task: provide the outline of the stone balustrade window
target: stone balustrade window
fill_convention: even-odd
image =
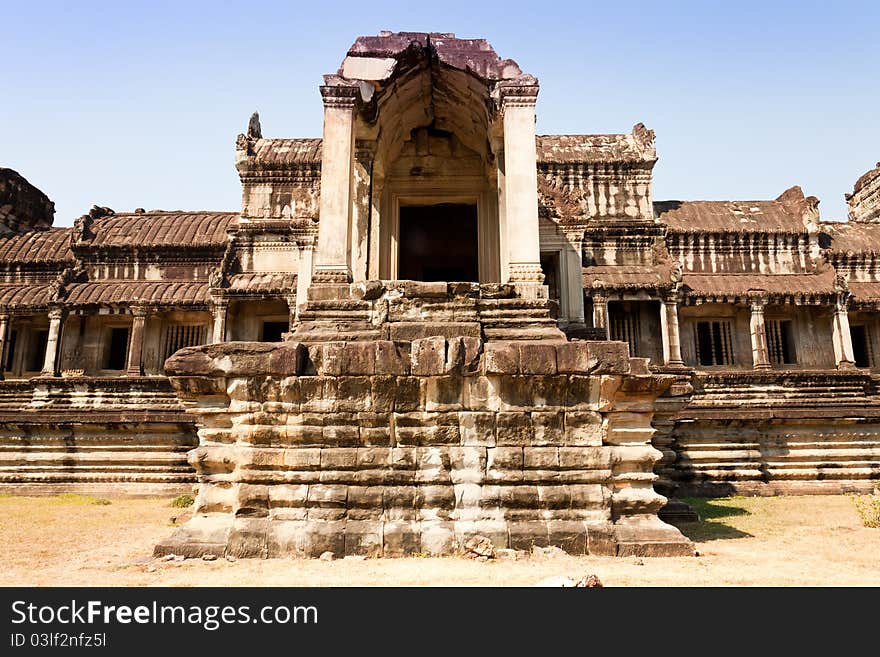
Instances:
[[[206,326],[198,324],[167,324],[164,329],[162,339],[161,358],[163,363],[173,354],[177,351],[183,348],[201,345],[205,343],[206,333]]]
[[[727,320],[715,320],[711,321],[700,321],[695,324],[695,341],[698,363],[703,366],[728,366],[733,365],[735,361],[734,357],[731,321]]]
[[[770,319],[765,321],[767,340],[767,345],[770,362],[775,365],[793,364],[797,363],[796,351],[795,347],[794,338],[793,324],[791,320]]]
[[[612,313],[610,319],[610,334],[611,340],[620,341],[628,343],[631,356],[639,354],[640,332],[640,324],[637,316],[630,314],[616,313]]]

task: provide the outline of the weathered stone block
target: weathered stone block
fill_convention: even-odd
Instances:
[[[524,449],[524,469],[531,469],[554,470],[559,467],[559,456],[557,447],[528,447]]]
[[[361,555],[369,557],[378,557],[382,555],[383,533],[383,522],[376,520],[350,520],[345,523],[344,544],[344,551],[346,555]]]
[[[270,524],[269,518],[249,518],[237,517],[234,522],[230,533],[225,555],[237,558],[268,558],[268,535]]]
[[[236,516],[249,516],[256,517],[268,515],[268,508],[269,504],[268,499],[269,487],[265,485],[241,484],[237,484],[236,503],[234,512]]]
[[[603,423],[602,416],[596,412],[567,411],[564,418],[565,428],[565,435],[564,442],[569,445],[580,446],[601,446],[603,442]]]
[[[383,526],[383,557],[396,557],[407,556],[421,551],[420,527],[418,522],[402,521],[386,521]]]
[[[453,552],[455,544],[455,540],[454,523],[448,521],[436,520],[425,520],[420,523],[421,538],[420,541],[420,552],[425,554],[438,556],[443,555],[447,555]]]
[[[368,394],[371,400],[371,410],[376,412],[387,413],[394,410],[395,400],[397,393],[397,377],[389,375],[377,375],[369,378],[369,390]]]
[[[417,377],[397,377],[394,404],[394,410],[398,412],[411,412],[421,410],[424,406],[424,380]]]
[[[346,521],[309,521],[310,530],[306,537],[305,552],[308,557],[318,557],[325,552],[331,552],[337,557],[343,557],[345,553],[345,535]]]
[[[531,417],[534,434],[532,444],[537,446],[544,445],[558,445],[563,444],[565,440],[564,425],[564,414],[560,411],[551,411],[549,412],[531,412]]]
[[[571,509],[571,494],[567,485],[536,485],[538,495],[539,505],[540,509],[555,510]]]
[[[482,348],[482,342],[478,337],[460,336],[447,339],[447,350],[445,371],[449,373],[471,373],[476,372],[479,366],[479,358]]]
[[[539,504],[538,490],[536,485],[508,485],[501,488],[501,502],[503,507],[514,509],[531,509],[538,508]]]
[[[374,342],[356,342],[346,342],[343,348],[342,369],[342,374],[358,376],[375,374],[375,370],[377,346]]]
[[[551,344],[529,343],[524,343],[519,346],[519,372],[523,374],[530,374],[551,375],[556,374],[557,370],[556,357],[556,346]]]
[[[530,551],[535,546],[546,547],[549,543],[549,532],[545,521],[518,521],[509,523],[509,547],[512,549]]]
[[[309,486],[304,484],[295,485],[285,484],[276,484],[268,487],[269,491],[268,500],[270,510],[293,508],[301,508],[307,506]]]
[[[496,416],[496,444],[499,446],[522,446],[531,445],[534,435],[534,430],[532,424],[531,418],[528,414],[519,412],[499,412]]]
[[[411,347],[411,373],[416,376],[435,376],[444,374],[446,354],[446,339],[439,336],[413,340]]]
[[[516,344],[508,342],[489,342],[484,345],[484,369],[486,374],[498,374],[502,375],[506,374],[510,375],[517,374],[520,370],[520,351]]]
[[[400,375],[405,375],[409,373],[411,358],[409,347],[406,343],[396,343],[392,341],[381,340],[375,342],[375,374]],[[404,353],[404,347],[408,348]]]
[[[406,281],[404,284],[404,296],[408,298],[447,298],[447,284],[442,282]]]
[[[524,466],[524,448],[520,446],[500,446],[487,449],[487,468],[491,470],[497,470],[522,471]]]
[[[548,532],[548,541],[550,545],[558,547],[562,549],[566,552],[573,555],[583,555],[588,553],[588,538],[587,529],[585,523],[578,521],[571,521],[551,520],[547,522]]]
[[[373,410],[371,393],[372,377],[362,376],[344,376],[338,378],[336,392],[336,408],[342,412],[367,412]]]
[[[345,507],[347,499],[347,486],[341,485],[314,484],[309,487],[308,507],[325,508]]]
[[[459,426],[462,445],[474,445],[493,446],[496,444],[495,433],[495,413],[487,412],[464,411],[459,413]]]
[[[460,376],[451,375],[438,377],[428,377],[426,381],[425,410],[430,411],[445,411],[460,410],[462,406],[462,380]]]
[[[474,376],[466,376],[462,378],[463,388],[463,407],[469,410],[488,411],[497,411],[500,407],[500,399],[498,395],[498,390],[500,377]]]
[[[357,466],[357,449],[351,448],[325,448],[321,450],[321,462],[320,466],[322,470],[340,470],[355,469]]]
[[[612,453],[610,449],[603,447],[585,447],[563,447],[559,448],[559,467],[563,469],[582,470],[596,469],[599,470],[609,470],[611,467],[612,457]]]
[[[566,378],[558,376],[524,376],[506,376],[500,377],[499,393],[502,410],[513,410],[530,411],[563,407],[566,399]]]

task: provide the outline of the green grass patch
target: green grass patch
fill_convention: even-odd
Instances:
[[[53,497],[47,498],[47,501],[52,502],[56,502],[64,504],[102,505],[109,505],[113,503],[105,498],[97,498],[93,496],[79,494],[77,493],[62,493]]]
[[[177,508],[185,508],[193,505],[195,500],[193,496],[188,494],[183,494],[177,496],[171,500],[170,506]]]

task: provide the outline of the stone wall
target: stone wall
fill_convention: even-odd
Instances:
[[[195,476],[185,454],[197,443],[192,422],[183,411],[167,380],[159,377],[100,379],[89,377],[60,378],[41,377],[28,380],[0,381],[0,491],[37,495],[77,492],[93,495],[116,495],[139,496],[168,495],[191,491]]]
[[[758,495],[870,492],[880,479],[880,399],[873,376],[860,372],[831,370],[822,372],[743,372],[699,373],[693,379],[695,389],[686,407],[677,411],[670,438],[664,434],[664,458],[659,465],[663,494],[676,496],[703,495],[713,496],[739,494]]]
[[[653,403],[674,377],[650,374],[643,359],[629,359],[625,344],[605,342],[539,343],[482,342],[477,338],[432,337],[409,342],[373,341],[305,344],[228,343],[181,350],[165,366],[178,393],[198,420],[200,445],[189,456],[201,483],[192,520],[156,548],[157,554],[224,554],[242,557],[336,554],[402,555],[452,553],[475,533],[490,537],[496,547],[527,548],[533,545],[557,545],[575,554],[692,555],[692,543],[655,515],[666,499],[654,492],[652,467],[661,453],[651,446]]]

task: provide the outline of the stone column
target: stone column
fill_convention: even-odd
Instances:
[[[679,323],[678,318],[678,304],[676,299],[673,298],[662,301],[660,310],[661,330],[662,335],[664,363],[667,365],[678,366],[683,366],[684,364],[681,353]]]
[[[754,369],[769,369],[771,366],[769,359],[764,316],[764,307],[766,304],[766,299],[758,297],[752,297],[751,302],[750,334],[751,339],[753,358],[753,365]]]
[[[145,321],[147,314],[147,308],[136,306],[131,308],[133,316],[131,334],[129,344],[126,372],[127,376],[143,376],[142,358]]]
[[[301,311],[306,306],[308,290],[311,285],[312,279],[314,247],[314,238],[309,238],[298,240],[299,256],[299,262],[297,278],[297,289],[295,302],[292,308],[296,319]]]
[[[610,339],[608,315],[608,298],[603,295],[596,295],[595,293],[592,297],[593,307],[593,327],[597,329],[604,329],[605,339]]]
[[[518,84],[510,84],[500,87],[501,106],[503,111],[505,208],[508,239],[509,267],[508,281],[515,285],[520,294],[528,298],[546,297],[546,289],[542,285],[544,278],[540,265],[540,258],[535,131],[535,106],[539,87],[536,81]]]
[[[351,272],[353,281],[362,281],[367,279],[370,241],[370,229],[372,205],[371,193],[373,162],[375,156],[376,142],[372,141],[356,140],[353,173],[354,177],[351,230]]]
[[[341,86],[321,86],[324,106],[319,233],[315,272],[312,279],[316,283],[347,283],[351,281],[351,272],[349,262],[349,251],[351,244],[352,195],[353,181],[355,105],[358,92],[357,87]]]
[[[564,250],[566,278],[563,293],[567,301],[567,310],[569,326],[580,328],[585,326],[585,320],[583,282],[582,248],[584,231],[583,227],[572,228],[564,230],[570,248]]]
[[[854,367],[855,361],[852,340],[848,318],[848,311],[845,298],[838,300],[835,308],[832,322],[833,328],[832,338],[836,364],[838,368]]]
[[[8,336],[9,316],[3,313],[0,317],[0,380],[4,379],[4,374],[6,362],[6,353],[5,353],[8,341]]]
[[[58,376],[57,358],[61,335],[61,326],[64,313],[63,308],[51,308],[48,314],[50,321],[45,355],[43,367],[41,371],[41,375],[48,376]]]
[[[212,299],[212,311],[214,322],[213,327],[212,343],[226,342],[228,305],[228,300],[221,297],[216,297]]]

